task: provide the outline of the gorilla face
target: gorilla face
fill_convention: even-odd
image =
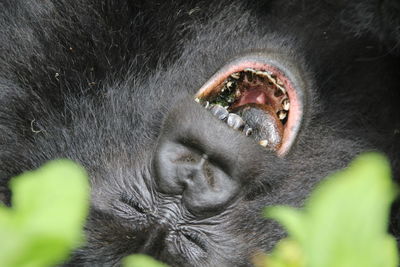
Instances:
[[[264,219],[261,214],[263,207],[280,204],[300,206],[316,183],[331,173],[346,166],[354,156],[366,150],[379,149],[391,157],[394,170],[398,170],[399,132],[399,63],[397,50],[385,47],[400,43],[395,33],[397,17],[382,24],[374,24],[378,17],[372,1],[359,4],[267,1],[255,1],[247,3],[169,2],[98,1],[80,0],[72,4],[56,1],[4,1],[0,6],[1,46],[4,52],[0,56],[0,194],[8,205],[11,197],[6,185],[10,177],[55,158],[69,158],[81,163],[90,173],[92,204],[86,227],[87,244],[72,255],[69,266],[109,266],[118,264],[124,256],[134,253],[146,253],[173,266],[250,266],[253,255],[270,250],[285,233],[275,222]],[[367,25],[361,21],[361,9],[368,9],[374,19]],[[382,8],[392,14],[397,6],[388,0]],[[396,232],[396,216],[394,211],[392,232]]]

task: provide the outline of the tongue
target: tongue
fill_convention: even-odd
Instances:
[[[253,133],[252,135],[256,141],[264,141],[269,148],[273,150],[278,150],[281,145],[282,141],[283,131],[283,126],[275,113],[270,105],[250,103],[249,104],[241,105],[234,109],[232,112],[234,112],[241,116],[249,127],[253,128]]]
[[[255,90],[251,90],[245,91],[243,92],[241,97],[238,102],[233,105],[236,107],[251,103],[260,104],[266,104],[267,100],[267,97],[265,93],[261,90],[253,89]]]

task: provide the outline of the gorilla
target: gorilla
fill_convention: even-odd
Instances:
[[[91,209],[85,228],[88,242],[72,254],[67,266],[118,266],[122,258],[133,253],[146,253],[172,266],[251,266],[254,254],[269,251],[286,233],[276,222],[263,218],[261,213],[264,207],[278,204],[299,207],[317,183],[329,174],[347,166],[355,156],[365,151],[375,150],[383,152],[390,158],[395,179],[399,179],[400,159],[400,3],[395,0],[325,1],[261,0],[238,1],[82,0],[0,0],[0,201],[10,206],[11,194],[7,184],[10,178],[55,158],[69,158],[83,165],[89,173],[91,188]],[[392,209],[390,232],[399,237],[399,212],[395,203]]]

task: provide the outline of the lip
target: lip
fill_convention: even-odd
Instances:
[[[306,105],[306,91],[308,87],[300,68],[295,64],[286,56],[280,53],[276,53],[267,51],[259,51],[246,54],[239,56],[228,62],[213,75],[196,93],[195,98],[201,98],[211,93],[217,86],[223,82],[233,73],[242,71],[247,68],[257,69],[271,72],[277,76],[282,82],[290,100],[290,110],[287,121],[284,126],[284,131],[282,139],[282,145],[277,151],[278,156],[282,157],[286,155],[295,142],[303,123],[304,114]]]

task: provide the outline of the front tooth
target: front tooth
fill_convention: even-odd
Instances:
[[[264,147],[267,147],[269,143],[269,141],[267,140],[263,140],[259,141],[259,144]]]
[[[278,112],[278,116],[280,120],[282,120],[286,118],[287,114],[287,112],[282,110]]]
[[[236,80],[240,78],[240,73],[236,72],[237,73],[232,73],[230,76],[231,78],[236,79]]]
[[[282,105],[283,109],[286,111],[288,111],[290,109],[290,105],[289,98],[288,100],[287,98],[283,100]]]
[[[245,123],[243,119],[238,115],[233,113],[229,113],[229,115],[227,119],[227,122],[228,126],[232,127],[233,129],[238,130],[244,127]]]
[[[222,120],[226,119],[228,117],[229,113],[227,110],[220,105],[216,104],[211,109],[211,113],[219,119]]]

